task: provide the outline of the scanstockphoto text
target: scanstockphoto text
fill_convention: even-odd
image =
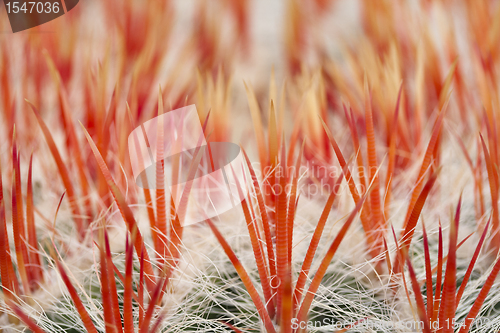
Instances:
[[[291,320],[291,328],[295,330],[311,330],[315,329],[338,330],[349,328],[354,328],[363,330],[380,330],[385,332],[391,329],[415,332],[421,332],[424,327],[424,323],[421,321],[407,320],[409,321],[379,321],[367,319],[356,321],[339,321],[332,318],[325,318],[321,320],[300,321],[297,317]],[[428,324],[432,330],[436,330],[446,328],[452,328],[456,330],[467,326],[465,321],[448,320],[443,321],[442,323],[438,320]],[[468,319],[473,322],[471,326],[474,326],[484,328],[495,325],[495,328],[498,323],[496,323],[487,318],[479,318],[475,319]]]
[[[349,185],[344,181],[336,184],[335,180],[343,175],[346,178],[345,170],[338,166],[328,166],[315,164],[308,161],[296,170],[296,166],[289,166],[285,169],[281,165],[271,166],[266,166],[262,171],[260,162],[253,162],[252,166],[258,178],[262,179],[267,186],[262,186],[261,190],[264,195],[278,195],[284,192],[289,194],[293,185],[290,182],[284,187],[277,182],[273,182],[270,177],[272,175],[277,178],[283,176],[290,177],[297,174],[301,180],[309,180],[299,186],[298,191],[303,195],[309,196],[324,195],[328,195],[333,192],[338,195],[346,191],[350,191]],[[368,182],[370,175],[376,175],[378,168],[369,168],[361,166],[355,166],[348,169],[352,177],[364,175]],[[356,180],[355,187],[358,193],[365,193],[367,185]]]

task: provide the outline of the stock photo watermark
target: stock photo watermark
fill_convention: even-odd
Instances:
[[[21,1],[3,0],[5,8],[13,33],[23,31],[43,24],[53,20],[63,15],[73,9],[78,4],[79,0],[54,0],[32,1]]]
[[[368,319],[365,319],[357,321],[338,321],[332,318],[325,318],[322,320],[317,320],[301,321],[297,318],[293,318],[291,321],[291,328],[294,330],[300,329],[301,330],[328,329],[326,330],[339,330],[351,328],[381,331],[393,330],[393,329],[412,332],[422,332],[425,326],[424,322],[411,320],[407,321],[376,321]],[[429,323],[429,329],[436,330],[446,328],[456,330],[466,327],[466,322],[463,321],[459,322],[447,319],[440,324],[439,320]],[[487,318],[478,318],[476,319],[470,319],[470,320],[474,326],[484,328],[498,326],[498,322],[494,322]]]
[[[180,220],[183,225],[190,225],[219,215],[235,207],[247,196],[247,179],[245,175],[245,164],[239,146],[230,142],[215,142],[207,143],[195,106],[191,105],[167,112],[146,122],[133,130],[128,139],[129,151],[134,178],[140,187],[164,191],[167,197],[172,196],[173,203],[177,209]]]
[[[268,184],[270,186],[265,186],[260,190],[266,195],[278,195],[284,192],[290,194],[292,184],[288,184],[284,187],[277,183],[272,184],[269,180],[269,176],[272,175],[276,177],[289,176],[297,174],[300,179],[305,179],[310,180],[305,184],[299,186],[298,191],[303,195],[309,196],[324,195],[328,195],[333,192],[337,195],[342,193],[346,193],[350,191],[349,185],[344,182],[336,184],[334,181],[340,177],[345,176],[341,167],[333,165],[320,165],[307,161],[296,170],[296,166],[287,166],[285,170],[280,164],[273,168],[269,166],[264,167],[262,172],[260,162],[251,162],[257,177],[264,180],[264,184]],[[369,175],[369,168],[356,166],[348,170],[352,173]],[[366,185],[362,183],[355,183],[355,189],[360,193],[366,192]],[[372,168],[376,172],[377,168]]]
[[[191,105],[167,112],[144,123],[132,131],[128,138],[129,152],[134,178],[138,186],[149,189],[164,190],[167,197],[172,196],[174,205],[178,209],[181,223],[187,225],[203,221],[221,214],[237,206],[250,193],[248,184],[250,179],[240,146],[230,142],[207,142],[195,105]],[[252,163],[256,176],[263,180],[261,190],[265,196],[279,195],[283,193],[290,194],[293,184],[288,181],[286,185],[269,181],[271,177],[288,177],[295,176],[309,180],[299,186],[298,191],[301,195],[311,196],[347,193],[351,190],[347,182],[335,182],[340,177],[345,176],[341,167],[320,165],[307,161],[296,170],[294,166],[284,167],[278,164],[274,167],[261,168],[259,163]],[[369,175],[378,171],[353,167],[352,172]],[[360,182],[354,184],[358,193],[365,193],[366,185]]]

